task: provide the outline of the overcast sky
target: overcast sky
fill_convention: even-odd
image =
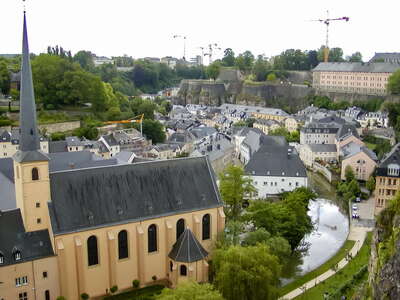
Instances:
[[[201,54],[200,46],[216,43],[223,49],[230,47],[237,54],[249,49],[254,54],[275,55],[288,48],[298,48],[303,50],[316,49],[325,43],[325,24],[308,20],[324,18],[328,9],[331,17],[350,16],[350,22],[338,21],[330,25],[330,47],[342,47],[346,55],[359,51],[363,54],[364,60],[368,60],[375,52],[400,52],[399,22],[400,0],[363,1],[349,0],[305,0],[301,1],[293,0],[264,1],[258,0],[205,0],[199,1],[185,0],[28,0],[26,4],[29,36],[31,52],[38,53],[46,51],[48,45],[59,45],[75,53],[80,50],[90,50],[98,55],[115,56],[126,54],[135,58],[150,56],[160,57],[169,55],[179,57],[183,57],[183,40],[171,38],[177,34],[187,36],[187,58]],[[17,53],[21,52],[22,26],[22,0],[0,0],[0,53]],[[222,50],[217,52],[215,57],[222,56]]]

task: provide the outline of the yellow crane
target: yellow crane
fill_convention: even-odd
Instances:
[[[350,19],[349,17],[331,18],[329,18],[329,11],[327,11],[327,17],[326,19],[322,19],[312,20],[310,21],[315,21],[323,23],[326,25],[326,42],[324,50],[324,62],[328,62],[329,54],[329,28],[330,22],[335,21],[344,21],[348,22]]]
[[[140,132],[143,137],[142,129],[142,125],[144,117],[144,114],[141,114],[139,115],[127,120],[111,121],[107,121],[103,123],[108,124],[122,124],[139,123],[140,125]]]

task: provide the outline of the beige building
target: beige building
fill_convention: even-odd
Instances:
[[[353,142],[352,142],[341,148],[340,153],[342,157],[341,172],[341,179],[344,180],[346,179],[345,175],[346,169],[349,165],[351,167],[357,180],[367,181],[374,171],[377,165],[377,158],[374,152],[366,147],[365,146],[361,146]]]
[[[284,121],[285,128],[290,132],[293,132],[298,130],[300,125],[300,122],[293,117],[287,117]]]
[[[323,161],[329,163],[333,162],[338,160],[338,154],[337,150],[336,145],[332,144],[304,144],[306,145],[301,145],[299,153],[300,158],[306,166],[312,168],[315,161],[320,160],[318,161]]]
[[[380,164],[377,168],[376,173],[375,203],[375,214],[379,214],[379,212],[389,204],[389,202],[396,194],[400,189],[400,145],[398,144],[393,147],[391,151],[386,157]]]
[[[280,128],[282,124],[277,121],[268,119],[257,119],[253,124],[253,128],[257,128],[261,130],[263,132],[268,135],[269,133],[270,132]]]
[[[317,67],[313,69],[313,86],[317,91],[330,92],[336,92],[360,94],[371,95],[383,95],[387,94],[387,85],[389,76],[396,71],[400,69],[400,64],[384,62],[374,63],[339,62],[331,62],[327,63],[320,63]]]
[[[19,139],[20,137],[18,128],[13,128],[12,130],[8,131],[9,130],[4,130],[0,135],[0,158],[4,158],[11,157],[18,151],[19,147]],[[49,151],[49,144],[48,140],[40,136],[39,138],[40,140],[40,147],[43,152],[48,153]]]
[[[182,281],[191,279],[199,282],[208,281],[208,267],[207,260],[218,233],[224,229],[225,219],[223,208],[209,162],[206,157],[154,161],[141,163],[77,168],[67,168],[50,171],[50,161],[57,158],[41,151],[39,141],[25,18],[24,25],[21,83],[21,125],[20,147],[12,159],[0,159],[0,179],[13,178],[0,183],[3,194],[0,199],[0,300],[16,299],[21,300],[36,299],[55,300],[59,295],[69,299],[79,299],[82,293],[87,293],[92,298],[105,296],[115,284],[120,290],[131,288],[133,280],[139,280],[142,287],[157,280],[168,280],[173,286]],[[64,156],[73,157],[76,153],[59,153],[58,159],[66,163]],[[3,204],[14,204],[12,209],[3,212]]]

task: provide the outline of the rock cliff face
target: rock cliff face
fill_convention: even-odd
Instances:
[[[314,93],[313,89],[303,84],[275,83],[266,82],[258,83],[248,83],[243,80],[239,71],[232,69],[223,70],[216,81],[200,80],[182,80],[178,96],[178,104],[201,104],[218,106],[224,103],[255,105],[266,106],[272,106],[285,109],[296,110],[304,108],[307,104],[306,97]],[[292,77],[301,82],[305,78],[309,78],[307,74],[296,74]]]
[[[392,212],[388,211],[384,211],[378,220],[377,227],[374,232],[373,240],[371,250],[371,256],[369,268],[370,275],[369,276],[370,285],[372,290],[373,299],[400,299],[400,241],[399,237],[400,227],[400,216],[396,215]]]

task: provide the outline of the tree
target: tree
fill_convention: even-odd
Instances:
[[[221,67],[221,65],[219,61],[216,61],[214,62],[208,66],[207,65],[206,71],[207,77],[216,80],[216,79],[219,75]]]
[[[81,299],[86,300],[90,298],[90,296],[86,293],[82,293],[81,295]]]
[[[160,295],[156,296],[155,300],[224,300],[220,293],[209,283],[202,284],[192,281],[182,283],[178,284],[175,289],[164,288]]]
[[[11,75],[9,69],[8,71],[8,66],[6,62],[0,60],[0,91],[1,93],[6,95],[9,93],[10,89]]]
[[[277,299],[278,293],[279,278],[281,270],[278,258],[270,253],[268,246],[264,244],[258,244],[255,246],[244,247],[238,246],[232,246],[228,248],[216,249],[213,255],[213,268],[215,272],[215,284],[218,289],[226,300],[236,300]]]
[[[155,120],[144,119],[142,124],[143,128],[143,134],[149,139],[151,139],[153,143],[160,143],[164,142],[166,138],[165,131],[163,126],[159,121]]]
[[[280,236],[286,239],[289,243],[292,250],[296,248],[304,236],[311,231],[313,227],[311,219],[307,214],[309,201],[315,198],[315,194],[306,188],[299,188],[291,192],[283,194],[283,199],[278,202],[269,202],[262,200],[251,201],[244,217],[245,220],[250,222],[257,228],[263,228],[273,236]]]
[[[350,56],[347,57],[347,60],[350,62],[362,62],[362,54],[360,52],[356,52],[354,53]]]
[[[73,58],[73,61],[77,62],[82,68],[88,71],[92,71],[94,69],[93,54],[89,51],[81,50],[76,53]]]
[[[220,192],[223,200],[227,208],[227,215],[233,218],[233,220],[237,220],[241,212],[243,204],[245,200],[251,193],[255,192],[255,188],[252,184],[252,180],[245,176],[243,168],[239,166],[229,165],[224,171],[219,174],[220,184]]]
[[[371,194],[375,189],[375,184],[376,186],[375,177],[371,175],[367,181],[366,183],[366,187],[370,192]]]
[[[396,95],[400,94],[400,70],[398,70],[395,72],[389,77],[387,87],[389,92]]]
[[[272,72],[268,74],[267,79],[269,81],[275,81],[277,78],[275,74],[275,73]]]
[[[345,174],[346,182],[349,182],[353,180],[354,178],[355,180],[355,175],[353,170],[351,166],[349,165],[347,165],[345,169]]]
[[[224,50],[224,57],[222,59],[222,65],[227,67],[231,67],[234,66],[235,62],[235,56],[234,51],[230,48],[228,48]]]
[[[254,76],[256,81],[265,81],[266,77],[268,73],[269,65],[268,67],[268,62],[265,60],[264,59],[262,55],[259,55],[254,65],[252,72]]]
[[[315,68],[318,64],[319,63],[318,58],[318,52],[316,50],[312,50],[307,52],[308,64],[310,68],[311,69]]]

